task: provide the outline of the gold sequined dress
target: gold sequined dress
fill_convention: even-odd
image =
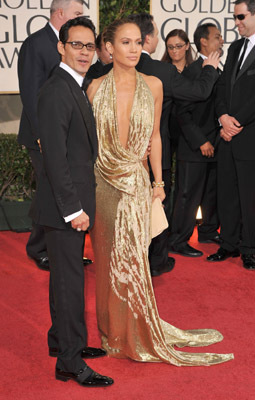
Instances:
[[[175,347],[194,346],[206,346],[220,341],[224,338],[219,332],[211,329],[191,330],[181,330],[160,319],[153,290],[148,259],[148,249],[151,239],[150,235],[151,187],[148,173],[144,167],[142,158],[147,148],[153,127],[154,105],[152,93],[140,74],[136,72],[136,87],[131,114],[127,147],[123,148],[119,139],[116,105],[116,89],[112,70],[102,82],[93,100],[93,108],[97,125],[99,144],[99,151],[96,166],[97,187],[96,196],[96,221],[91,234],[96,264],[96,302],[98,325],[102,339],[102,345],[110,356],[146,362],[164,362],[176,365],[211,365],[227,361],[233,358],[232,354],[189,353],[177,351]]]

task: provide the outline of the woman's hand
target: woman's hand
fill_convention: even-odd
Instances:
[[[159,197],[162,203],[165,198],[166,197],[165,192],[163,187],[154,187],[153,189],[153,193],[152,202],[155,198]]]

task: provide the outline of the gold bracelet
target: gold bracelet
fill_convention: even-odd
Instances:
[[[152,184],[152,186],[153,188],[158,187],[162,187],[162,189],[165,185],[164,181],[158,182],[153,181]]]

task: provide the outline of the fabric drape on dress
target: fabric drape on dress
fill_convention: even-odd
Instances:
[[[173,347],[196,346],[206,346],[220,341],[224,338],[218,331],[210,329],[192,330],[184,331],[170,325],[159,317],[152,285],[148,257],[148,249],[150,242],[151,187],[148,173],[143,165],[142,160],[147,148],[153,128],[154,118],[154,100],[151,92],[141,75],[136,72],[136,86],[130,120],[128,140],[126,149],[120,144],[116,104],[116,90],[113,69],[102,82],[94,98],[93,105],[99,142],[99,151],[96,166],[97,187],[96,220],[91,234],[96,264],[96,289],[98,325],[102,338],[102,344],[110,356],[148,362],[167,362],[178,366],[185,365],[211,365],[227,361],[233,358],[232,354],[189,353],[178,351]]]

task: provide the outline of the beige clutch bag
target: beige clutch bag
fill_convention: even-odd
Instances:
[[[152,238],[156,237],[166,229],[168,228],[168,222],[165,213],[164,208],[160,199],[158,198],[157,198],[153,201],[152,206],[152,219],[151,223],[152,231]]]

